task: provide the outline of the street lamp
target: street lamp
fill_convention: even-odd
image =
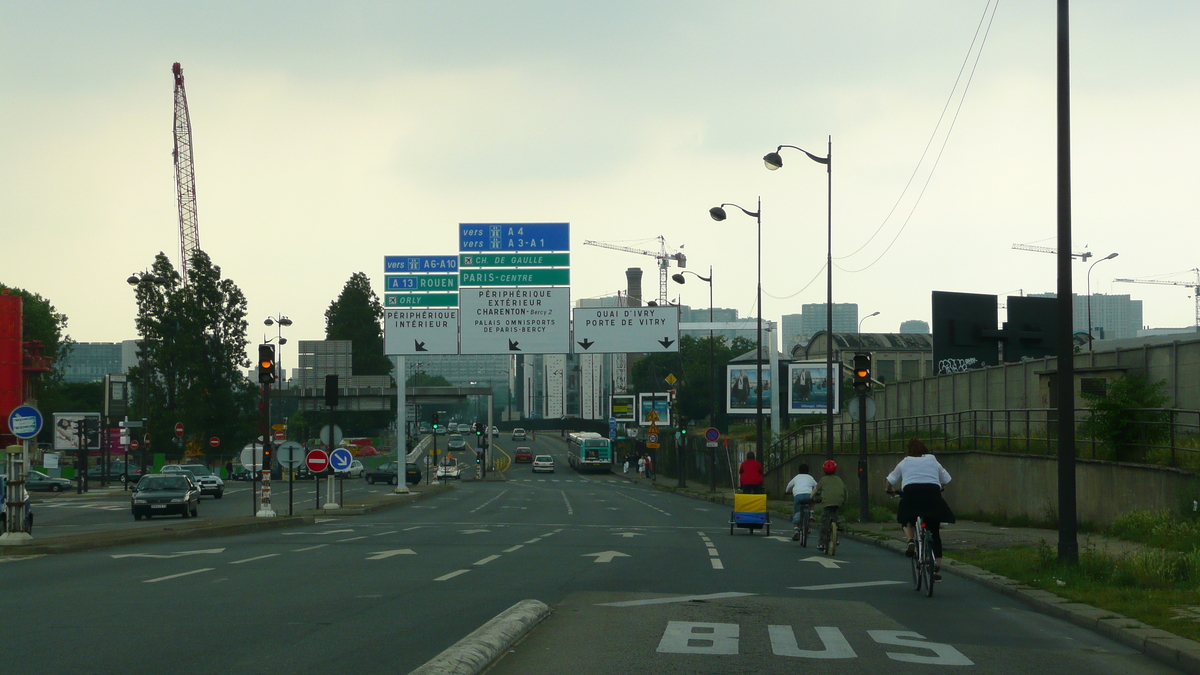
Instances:
[[[1105,257],[1094,262],[1089,266],[1087,274],[1087,290],[1088,298],[1087,302],[1088,330],[1089,343],[1088,344],[1089,351],[1092,351],[1093,333],[1094,325],[1092,319],[1092,296],[1090,288],[1090,275],[1093,267],[1098,263],[1118,257],[1119,253],[1115,252]]]
[[[833,310],[832,281],[832,163],[832,143],[830,135],[828,142],[827,157],[819,157],[795,145],[779,145],[776,151],[764,155],[764,163],[768,169],[773,171],[783,167],[783,160],[778,152],[784,148],[792,148],[802,152],[815,162],[826,165],[828,178],[827,199],[827,345],[826,351],[827,371],[826,387],[827,391],[826,452],[828,459],[832,459],[834,454],[834,409],[833,398],[840,385],[839,378],[835,378],[833,363]]]
[[[859,321],[858,326],[858,333],[862,334],[861,333],[862,323],[867,319],[876,316],[880,315],[881,311],[877,311],[865,316]]]
[[[763,452],[763,418],[762,397],[764,392],[762,366],[763,355],[762,350],[762,295],[761,272],[762,265],[761,246],[761,196],[758,201],[758,210],[752,212],[734,203],[723,203],[719,206],[711,208],[709,212],[712,219],[719,222],[726,220],[727,214],[723,207],[732,206],[740,210],[747,215],[756,219],[757,229],[757,301],[756,360],[757,371],[756,422],[757,431],[756,442],[757,459],[762,462]]]
[[[274,338],[267,338],[264,334],[264,343],[269,343],[275,340],[279,346],[287,345],[287,339],[281,335],[282,328],[291,326],[293,323],[286,315],[279,315],[275,317],[267,317],[264,321],[264,325],[269,327],[273,325],[277,326],[277,336]],[[281,366],[282,349],[276,359],[276,367],[279,372],[279,379],[281,384],[286,381],[285,372]]]
[[[148,392],[150,379],[145,355],[146,343],[150,340],[143,331],[139,330],[142,340],[138,353],[139,362],[142,378],[139,400],[142,413],[143,424],[148,423],[150,409]],[[131,274],[126,280],[129,285],[135,289],[135,293],[139,295],[151,285],[164,286],[169,282],[166,278],[147,272]],[[143,437],[140,465],[144,476],[147,468],[147,449]],[[128,478],[128,450],[126,450],[125,466],[126,476]],[[143,427],[143,434],[147,431],[148,427]]]
[[[713,276],[712,267],[710,264],[709,276],[705,277],[689,270],[684,270],[671,276],[672,280],[679,284],[685,284],[685,274],[690,274],[710,285],[710,306],[709,310],[710,336],[710,383],[714,386],[711,395],[712,410],[709,427],[715,427],[718,410],[718,398],[717,393],[720,389],[716,374],[715,363],[715,343],[714,332],[711,325],[714,321],[713,308]],[[710,491],[716,492],[715,482],[716,478],[715,467],[715,448],[709,451],[710,479]]]

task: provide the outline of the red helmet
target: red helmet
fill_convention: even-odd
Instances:
[[[832,473],[836,472],[837,468],[837,463],[833,460],[826,460],[823,465],[823,469],[825,473]]]

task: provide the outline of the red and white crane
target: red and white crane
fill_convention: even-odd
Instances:
[[[196,202],[195,177],[193,158],[192,133],[185,89],[183,72],[180,63],[176,62],[172,68],[174,79],[174,145],[173,156],[175,168],[178,210],[179,215],[180,265],[181,276],[184,284],[188,283],[188,268],[191,256],[200,249]]]

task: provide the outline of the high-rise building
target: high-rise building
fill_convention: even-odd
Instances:
[[[781,324],[780,347],[784,352],[788,352],[793,345],[801,343],[808,338],[803,332],[803,314],[786,314],[781,317]]]
[[[806,339],[827,329],[827,305],[824,303],[802,304],[801,326],[802,334]],[[833,333],[856,333],[858,329],[858,305],[854,303],[833,303]]]
[[[1097,294],[1091,296],[1092,333],[1095,340],[1135,338],[1142,327],[1143,311],[1141,300],[1132,300],[1130,295]],[[1073,295],[1073,332],[1088,333],[1088,296]],[[1057,298],[1055,293],[1030,294],[1030,297]]]
[[[122,356],[122,343],[92,342],[81,342],[75,344],[65,362],[64,382],[96,382],[103,381],[106,374],[119,374],[125,372]]]
[[[923,320],[908,320],[901,323],[898,333],[905,334],[928,334],[931,332],[929,323]]]

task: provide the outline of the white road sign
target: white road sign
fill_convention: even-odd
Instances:
[[[460,291],[461,322],[460,335],[460,354],[564,354],[570,352],[570,289],[565,287],[522,287],[518,288],[469,288]]]
[[[638,353],[679,352],[679,312],[677,307],[597,307],[593,308],[575,308],[574,313],[574,334],[571,349],[576,353]]]
[[[429,308],[425,309],[385,309],[385,340],[384,349],[386,355],[451,354],[458,354],[458,341],[459,309],[448,309]]]

